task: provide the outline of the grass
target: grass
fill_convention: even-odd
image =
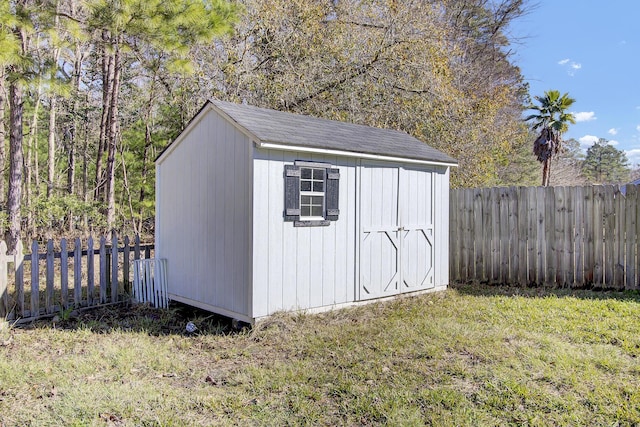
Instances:
[[[0,425],[147,425],[446,425],[640,425],[640,296],[636,293],[603,293],[458,285],[447,291],[315,315],[279,314],[249,330],[234,333],[222,319],[183,309],[158,311],[144,307],[96,310],[55,324],[44,321],[28,327],[0,327]],[[183,332],[187,320],[199,326],[195,334]]]

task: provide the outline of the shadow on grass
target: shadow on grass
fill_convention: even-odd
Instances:
[[[194,336],[201,335],[227,335],[241,332],[247,325],[234,325],[232,319],[182,304],[171,302],[169,309],[157,309],[145,304],[122,304],[84,309],[77,312],[59,312],[52,317],[14,326],[23,329],[38,329],[55,327],[56,329],[73,331],[80,330],[88,330],[92,332],[106,334],[116,332],[126,331],[146,333],[153,336],[172,335]],[[190,332],[187,327],[189,323],[196,327]]]
[[[492,285],[475,281],[473,282],[457,282],[449,285],[450,288],[455,290],[464,295],[479,296],[515,296],[536,298],[540,298],[552,296],[557,297],[570,297],[582,299],[603,300],[611,299],[623,301],[632,301],[640,303],[640,292],[636,290],[626,290],[622,291],[589,289],[579,289],[527,286],[518,286],[499,284]]]

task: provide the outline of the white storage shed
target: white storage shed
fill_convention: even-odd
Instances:
[[[156,258],[166,259],[169,298],[250,323],[278,311],[302,310],[317,311],[411,292],[446,289],[449,278],[449,173],[456,160],[403,132],[340,122],[213,100],[207,102],[182,133],[156,159]]]

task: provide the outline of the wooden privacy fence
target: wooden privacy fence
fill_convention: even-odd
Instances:
[[[59,251],[54,251],[54,242],[50,239],[42,250],[37,240],[32,242],[30,254],[23,254],[23,244],[19,242],[14,255],[7,255],[7,247],[5,241],[0,241],[0,317],[9,320],[33,320],[40,317],[77,308],[103,305],[127,300],[131,293],[131,260],[150,259],[154,244],[141,245],[139,236],[131,243],[128,237],[124,238],[120,246],[116,235],[110,241],[100,238],[96,249],[92,236],[88,239],[84,248],[80,239],[74,239],[71,250],[66,239],[59,240]]]
[[[450,230],[451,265],[450,270],[452,280],[476,280],[494,283],[621,289],[640,289],[640,186],[626,185],[626,195],[618,185],[579,187],[524,187],[469,189],[451,190]]]

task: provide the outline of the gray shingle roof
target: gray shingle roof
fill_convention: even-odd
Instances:
[[[225,113],[240,126],[259,139],[260,143],[269,143],[370,154],[444,163],[457,164],[455,159],[433,148],[404,132],[330,120],[250,106],[215,100],[209,101]]]

